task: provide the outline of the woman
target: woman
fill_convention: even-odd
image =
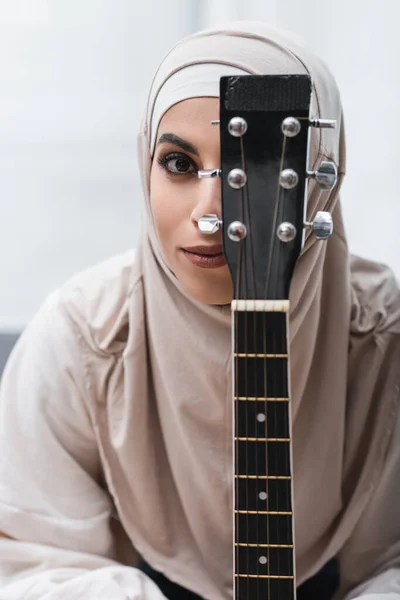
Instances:
[[[196,35],[178,44],[163,61],[154,79],[140,138],[141,169],[146,206],[142,239],[136,252],[116,257],[81,274],[52,294],[24,333],[10,359],[2,381],[0,427],[0,600],[119,599],[162,599],[164,595],[149,575],[174,599],[180,595],[172,582],[189,590],[182,598],[198,597],[219,600],[232,597],[231,465],[230,306],[232,288],[228,268],[220,262],[221,233],[206,237],[198,229],[198,218],[207,213],[221,214],[220,188],[217,180],[201,180],[191,175],[199,169],[217,168],[219,161],[219,132],[209,124],[218,117],[218,84],[220,76],[247,73],[311,73],[315,86],[314,115],[339,121],[336,134],[313,131],[312,164],[327,156],[345,170],[344,137],[337,89],[327,70],[300,42],[260,24],[241,23]],[[317,210],[333,211],[335,233],[327,244],[316,243],[310,235],[296,267],[291,289],[292,395],[297,581],[301,585],[334,557],[339,558],[341,583],[337,596],[393,599],[400,596],[400,443],[399,393],[400,295],[391,273],[382,266],[349,257],[341,217],[337,186],[331,193],[310,188],[309,217]],[[198,244],[208,244],[215,258],[194,260],[189,252]],[[137,570],[134,547],[147,563]]]

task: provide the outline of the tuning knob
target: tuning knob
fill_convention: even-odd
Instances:
[[[337,121],[336,120],[324,119],[313,119],[315,120],[310,120],[310,124],[312,127],[319,128],[336,129],[337,125]]]
[[[336,185],[338,177],[338,173],[336,165],[332,162],[322,161],[318,170],[316,171],[311,171],[307,172],[307,177],[315,179],[319,187],[324,190],[330,190]]]
[[[221,177],[221,169],[215,168],[217,169],[210,169],[198,170],[197,175],[199,179],[206,178],[216,178]]]
[[[325,240],[329,238],[333,232],[333,222],[332,217],[330,213],[325,211],[318,211],[313,221],[311,222],[306,222],[305,225],[307,227],[311,227],[315,236],[319,240]]]
[[[219,219],[217,215],[213,214],[206,214],[198,219],[198,224],[199,230],[203,233],[208,234],[212,234],[217,232],[222,226],[222,220]]]

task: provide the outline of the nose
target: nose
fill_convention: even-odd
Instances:
[[[191,220],[195,227],[198,228],[198,219],[207,214],[216,214],[220,220],[221,218],[221,180],[218,176],[217,178],[204,179],[200,179],[197,184],[198,190],[197,189],[198,199],[191,213]]]

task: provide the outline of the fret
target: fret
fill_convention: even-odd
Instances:
[[[234,396],[234,400],[241,401],[257,401],[278,402],[288,402],[289,398],[288,397],[284,398],[270,397],[256,397],[238,396]]]
[[[234,353],[233,356],[239,358],[288,358],[288,354],[273,354],[253,353]]]
[[[274,579],[294,579],[294,576],[274,575],[265,575],[245,574],[235,574],[235,577],[252,578]]]
[[[289,438],[269,438],[255,437],[257,438],[251,437],[234,437],[234,440],[242,441],[263,442],[289,442],[292,440]]]
[[[245,475],[235,474],[234,476],[235,478],[246,479],[252,479],[273,480],[292,480],[291,476],[271,476],[255,475],[257,476],[251,475]]]
[[[253,544],[239,543],[235,543],[235,546],[246,547],[267,548],[294,548],[294,546],[293,545],[289,545],[265,544]]]
[[[251,514],[272,515],[290,515],[294,514],[290,511],[285,512],[279,511],[260,511],[254,510],[256,511],[246,510],[234,510],[234,513],[243,514]]]

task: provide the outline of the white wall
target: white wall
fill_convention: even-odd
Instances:
[[[140,2],[133,0],[0,0],[0,331],[18,330],[26,324],[47,293],[76,271],[135,244],[140,224],[139,205],[140,186],[136,168],[136,133],[153,71],[162,57],[177,40],[194,29],[192,0],[147,0]]]
[[[307,0],[145,0],[0,0],[0,331],[23,328],[48,292],[76,271],[135,244],[140,224],[139,206],[140,190],[136,167],[136,132],[151,74],[161,57],[177,39],[199,27],[239,18],[261,18],[301,34],[330,64],[342,89],[349,143],[348,174],[343,196],[351,249],[391,264],[399,273],[397,224],[400,220],[400,206],[396,182],[400,120],[396,117],[400,103],[400,71],[397,64],[400,53],[400,37],[396,30],[399,15],[398,0],[337,0],[333,3]]]

